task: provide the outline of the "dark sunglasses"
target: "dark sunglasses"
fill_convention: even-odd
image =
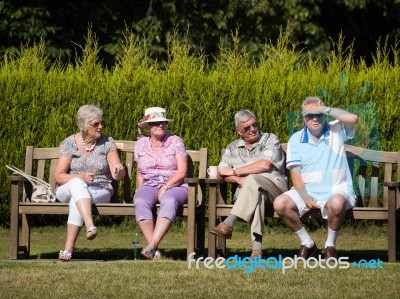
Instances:
[[[89,123],[92,127],[97,128],[98,128],[101,124],[103,128],[105,125],[106,124],[102,121],[100,122],[96,122],[92,124],[93,123]]]
[[[163,125],[163,126],[168,124],[169,123],[165,121],[161,121],[159,122],[150,122],[148,123],[150,127],[151,126],[158,126]]]
[[[248,132],[250,131],[252,127],[256,129],[258,128],[258,123],[256,122],[252,124],[241,129],[243,130],[243,131],[247,133]]]
[[[316,118],[320,118],[324,115],[321,113],[317,114],[306,114],[305,117],[311,119]]]

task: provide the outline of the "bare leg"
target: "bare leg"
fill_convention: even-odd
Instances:
[[[154,221],[151,219],[146,219],[138,222],[138,224],[143,234],[147,244],[151,244],[150,243],[153,238],[154,230]]]
[[[172,226],[173,222],[167,218],[157,218],[156,225],[154,231],[152,240],[149,242],[147,243],[154,248],[157,248],[159,243],[160,243],[163,238],[171,226]]]
[[[346,201],[344,197],[342,195],[338,194],[334,194],[332,198],[326,203],[326,207],[328,212],[328,227],[335,231],[339,231],[343,223],[345,216],[345,207]]]
[[[85,224],[87,230],[94,226],[94,224],[92,214],[92,204],[91,199],[85,198],[84,198],[76,201],[76,205],[82,217]]]
[[[300,249],[299,256],[303,257],[306,259],[310,256],[314,255],[317,251],[317,247],[312,239],[303,226],[300,217],[299,211],[294,201],[286,194],[282,194],[275,199],[274,204],[274,208],[280,217],[285,223],[296,235],[300,240],[302,245]]]
[[[73,252],[75,243],[81,228],[82,227],[72,224],[67,224],[67,236],[64,250],[70,253],[72,253]]]
[[[326,207],[328,214],[328,231],[327,238],[325,244],[325,259],[333,258],[337,258],[336,249],[336,241],[338,237],[340,229],[343,223],[345,215],[345,211],[346,199],[340,194],[334,194],[330,200],[326,203]]]
[[[298,231],[303,227],[297,206],[294,202],[288,195],[282,194],[275,199],[273,204],[275,210],[280,217],[289,228],[294,232]]]

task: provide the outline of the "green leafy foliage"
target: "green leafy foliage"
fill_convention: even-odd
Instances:
[[[319,85],[332,96],[321,96],[328,105],[347,108],[359,114],[362,127],[358,128],[363,135],[358,139],[362,147],[369,143],[371,148],[378,146],[383,150],[396,151],[400,149],[400,126],[398,98],[400,91],[399,53],[397,47],[378,46],[373,63],[370,67],[363,61],[354,61],[352,47],[345,48],[340,41],[333,44],[334,49],[324,62],[303,51],[297,42],[291,40],[291,30],[283,31],[275,42],[266,42],[260,52],[250,54],[250,50],[243,45],[237,33],[232,34],[230,43],[219,43],[220,54],[213,60],[194,48],[188,36],[181,38],[177,33],[172,35],[168,44],[167,59],[162,69],[158,63],[148,59],[147,41],[128,31],[123,34],[125,38],[115,67],[111,70],[103,67],[99,58],[99,42],[95,34],[89,29],[85,43],[81,45],[75,61],[67,64],[49,62],[43,39],[32,46],[23,46],[17,51],[5,52],[0,63],[0,134],[2,149],[0,165],[11,164],[23,169],[26,145],[45,147],[58,146],[63,139],[76,132],[75,115],[80,106],[89,103],[97,103],[104,109],[107,126],[103,132],[117,139],[135,140],[137,136],[136,122],[142,118],[145,108],[152,106],[166,107],[168,116],[175,120],[169,128],[172,133],[182,136],[188,149],[208,148],[210,166],[219,163],[220,150],[237,137],[234,127],[233,116],[238,109],[252,109],[258,116],[261,130],[276,133],[283,142],[287,142],[293,129],[289,114],[299,112],[302,100],[307,96],[316,94]],[[10,173],[5,167],[0,167],[0,219],[3,224],[8,223],[9,185],[6,178]],[[361,95],[360,91],[368,83],[374,87]],[[346,72],[346,81],[339,81],[342,72]],[[369,132],[371,123],[376,132]]]
[[[147,41],[148,59],[158,62],[160,66],[164,66],[168,58],[168,45],[177,27],[181,32],[190,31],[189,40],[193,48],[210,56],[216,56],[220,53],[218,45],[221,41],[232,47],[231,33],[239,28],[241,42],[245,45],[251,54],[261,50],[265,42],[278,39],[281,29],[289,25],[292,29],[292,38],[315,57],[325,59],[333,49],[330,39],[336,40],[342,32],[347,38],[346,45],[355,44],[355,57],[365,59],[368,63],[372,63],[371,55],[376,47],[376,42],[379,38],[387,39],[393,44],[400,38],[400,1],[378,0],[302,0],[249,0],[217,1],[135,0],[121,0],[117,1],[105,0],[90,1],[72,0],[62,2],[51,0],[30,1],[22,0],[2,0],[0,4],[0,51],[18,47],[22,44],[32,43],[42,36],[46,41],[46,48],[52,60],[61,59],[65,62],[70,62],[78,49],[75,45],[84,43],[83,34],[90,23],[103,45],[98,49],[103,66],[115,67],[115,58],[120,52],[120,45],[124,38],[124,33],[126,28]]]

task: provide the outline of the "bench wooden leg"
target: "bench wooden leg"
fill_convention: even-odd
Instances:
[[[395,242],[394,249],[394,256],[395,262],[400,262],[400,189],[398,186],[395,191],[395,197],[396,201],[392,204],[395,206],[395,213],[394,217],[395,221],[394,228],[395,226],[395,232],[392,233],[395,237],[394,244]]]
[[[188,192],[188,222],[187,229],[188,231],[187,256],[193,252],[195,251],[195,237],[196,213],[196,209],[195,188],[191,186],[190,185]]]
[[[396,261],[400,261],[400,188],[397,188],[396,191],[396,204],[395,202],[396,210],[396,233],[395,231],[396,239],[396,244],[395,248],[396,248],[395,252],[396,256]]]
[[[29,216],[24,214],[22,215],[21,236],[21,245],[19,249],[23,251],[24,257],[25,258],[29,258],[30,256],[30,223]]]
[[[19,234],[19,225],[18,202],[18,183],[16,182],[12,182],[11,185],[11,201],[10,214],[11,212],[10,219],[10,259],[17,259],[18,257]]]
[[[395,236],[396,234],[395,247],[395,260],[396,262],[400,261],[400,209],[398,209],[396,215],[396,229]]]
[[[226,254],[226,239],[221,237],[216,238],[218,239],[217,251],[220,252],[223,257],[224,257],[228,256]]]
[[[389,187],[389,191],[388,198],[389,196],[388,209],[388,262],[393,263],[397,262],[398,236],[399,232],[397,231],[398,227],[398,214],[396,210],[397,208],[396,200],[396,196],[397,188],[395,187]]]
[[[216,226],[216,215],[217,193],[217,184],[210,184],[209,187],[209,220],[208,241],[208,256],[214,258],[215,260],[216,256],[216,236],[210,233],[210,230]]]
[[[205,209],[204,204],[199,207],[198,208],[198,213],[196,219],[196,249],[198,249],[200,255],[204,255],[205,241]]]

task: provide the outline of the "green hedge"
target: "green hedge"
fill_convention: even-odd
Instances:
[[[43,41],[32,47],[24,47],[18,52],[4,54],[0,66],[0,132],[2,151],[0,158],[0,213],[1,224],[8,223],[9,211],[9,184],[6,178],[10,173],[4,165],[12,164],[23,169],[25,147],[29,145],[44,147],[58,146],[63,139],[77,131],[75,116],[77,110],[82,104],[99,103],[105,113],[104,117],[107,124],[104,133],[118,139],[136,139],[137,132],[136,123],[143,115],[145,107],[159,106],[166,107],[168,116],[175,119],[169,130],[183,137],[188,149],[209,148],[209,164],[218,164],[220,149],[236,138],[233,120],[234,112],[244,108],[252,109],[257,115],[262,130],[276,133],[286,143],[292,131],[297,129],[300,104],[305,97],[311,95],[320,95],[328,105],[346,107],[360,115],[359,135],[355,143],[364,146],[394,151],[400,150],[400,126],[398,96],[400,89],[399,53],[397,47],[378,46],[373,65],[368,66],[362,61],[353,61],[352,48],[342,49],[342,38],[335,44],[336,48],[324,63],[301,51],[301,46],[290,42],[290,32],[283,32],[275,43],[266,43],[262,53],[251,53],[240,47],[240,41],[233,34],[234,48],[228,48],[220,45],[220,57],[206,57],[201,53],[194,53],[189,42],[176,36],[170,40],[169,61],[164,70],[146,60],[146,44],[128,32],[117,65],[112,70],[104,69],[98,59],[99,46],[95,36],[89,32],[82,50],[74,62],[67,65],[48,64]]]

